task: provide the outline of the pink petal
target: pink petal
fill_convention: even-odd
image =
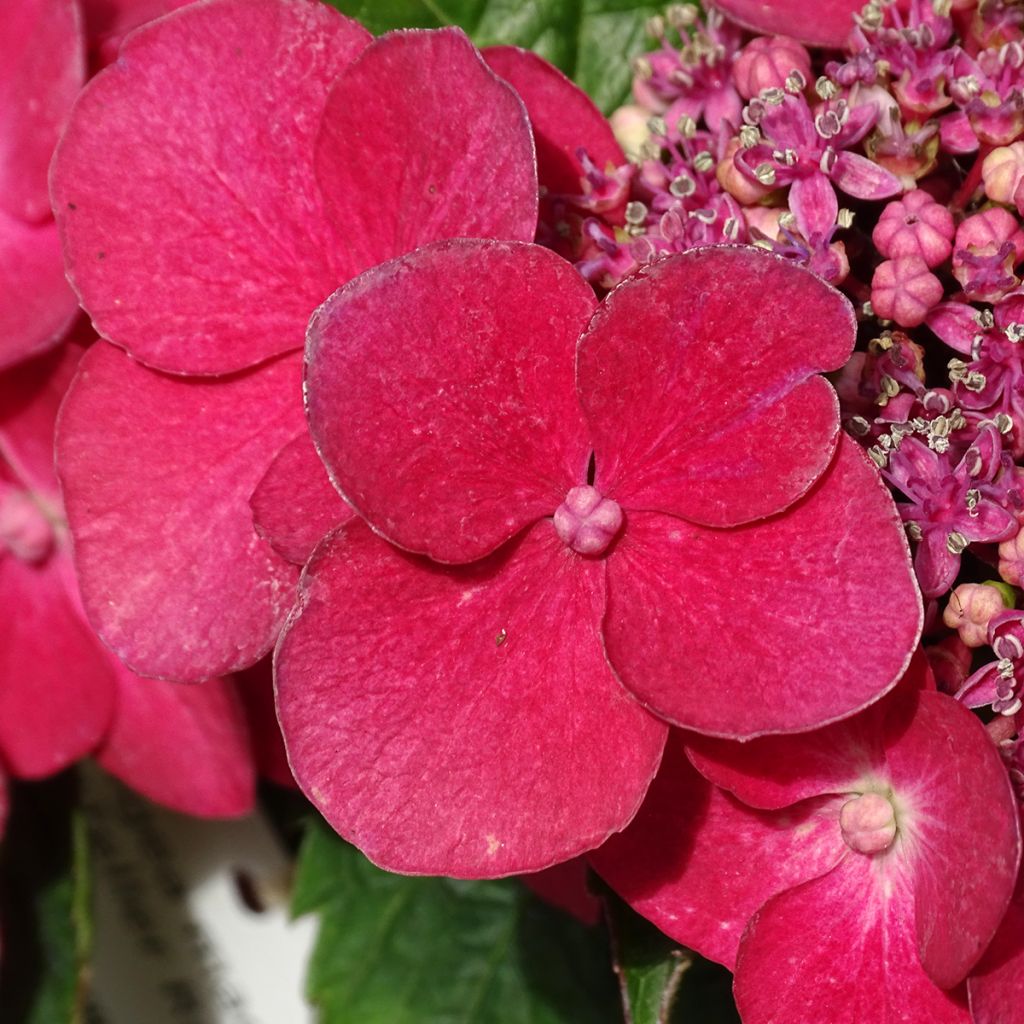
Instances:
[[[833,390],[816,372],[839,367],[849,356],[854,340],[854,316],[849,301],[809,272],[757,249],[723,246],[689,251],[649,266],[616,289],[595,316],[579,347],[578,388],[594,435],[598,489],[627,507],[664,511],[709,526],[735,525],[779,511],[809,489],[831,460],[838,431],[838,404]]]
[[[621,834],[613,837],[588,858],[604,879],[637,911],[678,942],[732,969],[746,923],[769,897],[831,869],[847,851],[838,827],[838,803],[834,800],[808,801],[784,815],[754,811],[700,778],[686,760],[680,733],[673,733],[662,766],[635,821]]]
[[[88,342],[88,331],[82,328],[72,341],[53,352],[27,362],[0,374],[0,454],[26,488],[58,510],[61,504],[54,464],[54,437],[58,411],[85,349],[82,341]]]
[[[220,679],[189,685],[142,678],[117,665],[118,695],[111,728],[96,757],[102,766],[141,794],[172,809],[195,816],[220,818],[240,816],[253,808],[255,773],[245,716],[232,682]]]
[[[60,551],[41,564],[31,565],[8,553],[0,555],[0,605],[6,612],[0,616],[0,761],[18,777],[39,778],[61,770],[96,747],[106,731],[112,712],[116,683],[106,655],[82,617],[68,588],[75,586],[70,560]]]
[[[395,550],[356,519],[326,540],[307,566],[299,604],[278,647],[275,664],[279,716],[296,779],[334,828],[380,865],[392,871],[483,877],[538,870],[596,847],[633,817],[660,760],[667,729],[628,698],[603,659],[599,628],[605,593],[600,563],[571,554],[545,520],[498,554],[472,566],[447,569]]]
[[[816,173],[806,178],[797,178],[793,181],[788,198],[789,206],[797,221],[797,227],[807,240],[815,234],[826,236],[835,227],[838,215],[838,201],[834,189],[825,173]]]
[[[901,180],[895,175],[863,156],[847,151],[839,153],[831,173],[831,178],[835,186],[848,195],[864,200],[879,200],[900,194],[903,190]]]
[[[0,370],[54,346],[65,336],[78,312],[78,302],[65,277],[57,229],[51,221],[36,225],[25,223],[0,210]]]
[[[604,628],[608,657],[627,687],[662,718],[704,733],[735,738],[807,730],[846,716],[878,699],[903,675],[921,630],[922,608],[910,567],[906,540],[892,501],[872,464],[851,440],[842,438],[837,458],[817,487],[784,515],[734,530],[711,530],[658,514],[628,512],[625,533],[608,559],[609,605]]]
[[[540,516],[552,515],[570,488],[585,481],[589,447],[573,383],[575,345],[595,305],[593,293],[572,266],[544,248],[520,243],[456,240],[429,246],[369,271],[338,291],[312,318],[307,353],[307,404],[312,437],[339,491],[375,528],[401,546],[449,563],[481,557]]]
[[[973,1024],[1011,1024],[1017,1019],[1024,1004],[1024,903],[1013,903],[1009,908],[997,935],[982,961],[968,981],[968,987]]]
[[[179,372],[218,373],[241,369],[300,346],[309,314],[343,279],[333,261],[342,244],[325,220],[310,158],[330,84],[368,42],[370,34],[325,5],[304,0],[216,0],[173,13],[130,36],[117,63],[95,78],[81,96],[56,155],[53,170],[53,203],[61,226],[69,274],[98,330],[150,365]]]
[[[6,212],[25,221],[41,222],[50,218],[47,172],[52,152],[85,76],[82,32],[77,4],[72,0],[7,0],[4,6],[3,30],[0,34],[0,203]]]
[[[713,0],[713,5],[743,27],[764,34],[784,34],[809,45],[836,48],[842,47],[854,26],[853,15],[861,10],[863,0],[770,0]]]
[[[289,765],[283,739],[276,715],[271,659],[267,658],[235,675],[238,693],[245,708],[259,775],[279,785],[298,790]]]
[[[58,463],[85,605],[92,622],[107,644],[138,673],[195,682],[252,663],[272,646],[292,600],[296,570],[255,533],[248,499],[275,454],[303,427],[297,356],[279,360],[248,373],[209,382],[183,380],[150,371],[105,342],[88,351],[63,406],[57,439]]]
[[[550,904],[563,910],[589,925],[596,925],[601,918],[601,903],[590,890],[588,883],[589,868],[586,859],[579,857],[553,866],[542,871],[521,876],[524,884],[537,895]]]
[[[949,301],[935,306],[927,316],[925,323],[942,341],[962,354],[970,356],[974,340],[982,332],[978,319],[978,310],[966,303]]]
[[[491,237],[533,240],[537,219],[537,183],[535,158],[526,110],[513,90],[493,74],[462,31],[454,28],[431,32],[409,30],[389,33],[372,44],[338,79],[329,96],[316,149],[316,172],[328,211],[345,246],[338,259],[343,272],[339,283],[366,269],[432,241],[453,237]]]
[[[811,797],[834,793],[855,792],[863,778],[884,772],[886,739],[905,728],[911,708],[903,694],[932,684],[926,657],[918,650],[898,690],[858,716],[799,736],[766,736],[742,744],[689,734],[685,746],[692,764],[708,779],[754,808],[781,809]]]
[[[918,961],[912,926],[911,895],[905,877],[897,870],[886,871],[869,858],[852,853],[831,872],[770,899],[751,922],[741,944],[733,992],[744,1024],[843,1024],[971,1024],[961,993],[944,993],[925,974]],[[947,932],[958,926],[947,921]]]
[[[942,988],[950,988],[962,981],[992,939],[1012,895],[1020,859],[1018,815],[1010,781],[994,744],[980,721],[955,700],[941,693],[917,693],[917,707],[911,723],[886,752],[891,783],[903,805],[906,823],[904,853],[914,871],[916,932],[921,961],[929,976]]]
[[[306,562],[319,541],[331,530],[352,518],[354,513],[333,487],[311,441],[308,430],[304,430],[286,444],[274,458],[250,499],[256,531],[283,557],[300,566]]]
[[[581,179],[584,173],[576,152],[582,147],[599,169],[618,167],[627,162],[608,122],[588,96],[559,70],[535,53],[514,46],[495,46],[483,49],[483,55],[489,66],[503,79],[512,85],[526,106],[533,130],[537,154],[537,168],[540,185],[550,192],[576,195],[581,193]]]

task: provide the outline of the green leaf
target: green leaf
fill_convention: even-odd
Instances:
[[[12,810],[0,856],[0,912],[6,939],[0,960],[0,1001],[4,1024],[80,1024],[83,1018],[85,973],[91,940],[88,852],[85,823],[77,807],[77,787],[72,772],[41,783],[17,783],[12,788]]]
[[[740,1024],[731,993],[731,975],[727,970],[706,960],[675,942],[631,909],[609,889],[603,888],[602,895],[612,935],[613,953],[627,1024]]]
[[[631,59],[653,48],[644,28],[647,18],[664,10],[666,4],[652,0],[466,0],[330,0],[335,7],[359,20],[376,33],[402,27],[437,27],[454,24],[464,28],[478,46],[509,44],[533,49],[574,78],[606,114],[627,100],[632,77]]]
[[[472,882],[393,875],[377,869],[319,821],[312,822],[301,853],[293,904],[294,914],[320,913],[320,930],[307,984],[308,994],[320,1011],[322,1024],[621,1024],[607,944],[600,930],[588,928],[536,899],[518,881]]]

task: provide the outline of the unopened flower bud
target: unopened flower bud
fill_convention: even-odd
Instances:
[[[639,105],[629,104],[619,108],[610,115],[609,122],[616,139],[626,156],[632,160],[638,160],[643,147],[650,137],[649,119],[651,114]]]
[[[895,839],[897,828],[895,812],[891,801],[884,795],[874,792],[867,792],[852,798],[843,805],[840,814],[840,826],[843,839],[852,850],[869,855],[881,852],[889,848]]]
[[[742,98],[749,100],[767,89],[785,89],[792,73],[796,72],[806,85],[811,73],[811,61],[807,50],[796,40],[784,36],[756,37],[742,51],[733,66],[733,80]]]
[[[1016,190],[1024,177],[1024,142],[1016,142],[1009,146],[996,148],[983,161],[982,174],[986,195],[994,202],[1013,204]]]
[[[930,269],[938,266],[950,256],[955,228],[953,218],[948,209],[922,190],[916,189],[889,203],[883,211],[872,234],[872,239],[881,254],[890,259],[906,256],[918,256]]]
[[[987,584],[965,583],[955,588],[943,613],[943,622],[947,627],[957,630],[962,641],[967,647],[976,648],[986,645],[989,621],[1008,607],[1000,590],[995,586]]]
[[[876,268],[872,281],[871,302],[876,315],[884,319],[892,320],[904,327],[914,327],[923,323],[930,310],[941,301],[944,292],[942,284],[919,256],[904,256],[883,262]]]

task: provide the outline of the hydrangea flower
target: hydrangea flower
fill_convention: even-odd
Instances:
[[[432,245],[367,272],[337,292],[311,322],[305,383],[312,437],[336,487],[362,517],[327,536],[306,567],[299,603],[275,652],[278,710],[295,778],[332,824],[376,861],[395,870],[475,876],[534,870],[592,848],[631,819],[660,759],[666,726],[645,711],[713,734],[743,736],[804,729],[849,714],[887,690],[902,671],[920,625],[920,609],[896,512],[869,463],[850,441],[838,438],[836,396],[816,371],[843,363],[854,339],[852,313],[847,301],[808,272],[752,248],[714,247],[663,259],[619,286],[596,312],[592,292],[570,266],[545,249],[514,243],[456,241]]]
[[[599,872],[637,909],[678,941],[735,970],[734,993],[744,1024],[784,1020],[789,1024],[887,1024],[926,1020],[933,1024],[970,1024],[961,985],[996,932],[1013,892],[1021,852],[1017,808],[1006,770],[983,725],[955,700],[926,688],[922,658],[905,686],[858,717],[800,737],[763,738],[744,745],[674,734],[663,769],[634,824],[591,857]]]
[[[299,356],[309,313],[341,283],[366,268],[428,240],[459,234],[532,239],[536,227],[537,189],[532,136],[521,102],[486,66],[461,31],[397,32],[375,41],[356,23],[311,0],[215,0],[177,11],[129,36],[116,63],[94,79],[80,96],[54,162],[52,190],[71,279],[100,333],[120,347],[96,346],[87,354],[67,402],[58,443],[58,458],[86,611],[104,641],[132,667],[149,675],[191,681],[250,665],[271,647],[292,601],[297,567],[254,530],[250,497],[284,449],[304,439]]]
[[[215,679],[196,686],[183,686],[136,677],[102,646],[85,621],[79,602],[57,481],[52,468],[52,438],[58,406],[83,350],[76,341],[0,375],[0,605],[17,612],[0,618],[0,769],[22,778],[40,778],[92,753],[102,766],[150,798],[181,811],[204,816],[231,816],[247,812],[253,803],[254,771],[244,713],[232,682]]]

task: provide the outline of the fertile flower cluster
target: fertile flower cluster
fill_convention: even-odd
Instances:
[[[1024,920],[1018,799],[1024,780],[1024,627],[1012,605],[1024,576],[1024,285],[1024,18],[999,0],[852,4],[723,0],[705,14],[679,5],[650,24],[658,49],[636,61],[635,102],[606,121],[580,89],[535,55],[505,46],[479,52],[459,30],[399,31],[378,37],[316,0],[205,0],[142,27],[50,126],[52,225],[44,208],[24,207],[48,239],[58,229],[67,275],[101,340],[62,344],[74,309],[36,292],[48,313],[0,354],[17,367],[0,381],[0,584],[13,587],[19,662],[51,667],[37,688],[90,684],[89,671],[63,672],[83,644],[118,681],[122,718],[70,691],[52,709],[82,732],[66,744],[0,660],[0,769],[19,771],[27,736],[39,775],[92,750],[123,776],[143,757],[130,741],[173,725],[179,696],[198,739],[173,730],[166,745],[209,752],[182,774],[165,748],[140,745],[189,795],[252,776],[252,756],[227,674],[259,672],[273,648],[277,715],[296,782],[337,831],[390,870],[483,878],[547,869],[582,854],[633,905],[679,941],[730,967],[745,1024],[1003,1023],[1021,996]],[[255,732],[277,738],[262,706]],[[63,638],[40,658],[42,633]]]

